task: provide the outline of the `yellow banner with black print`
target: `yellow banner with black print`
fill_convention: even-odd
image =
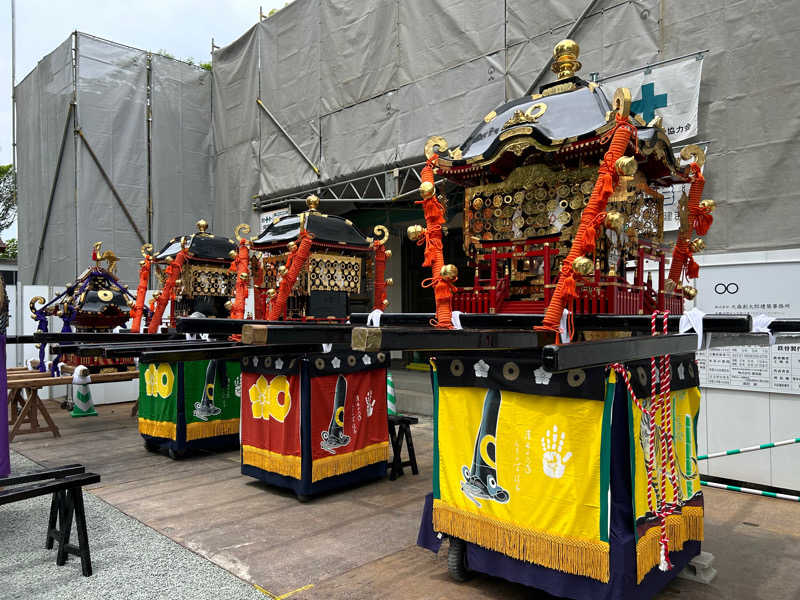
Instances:
[[[561,571],[590,577],[606,582],[609,577],[608,513],[610,425],[610,412],[614,386],[611,382],[609,401],[533,395],[498,390],[462,387],[438,387],[436,426],[438,467],[434,475],[434,529],[512,557]]]
[[[637,582],[641,582],[645,575],[660,562],[660,525],[654,515],[658,507],[665,503],[679,506],[677,513],[666,517],[666,526],[670,552],[681,550],[687,540],[703,541],[703,502],[697,458],[696,430],[701,398],[697,387],[671,392],[671,404],[657,409],[654,419],[644,414],[634,403],[630,403],[631,444],[634,511],[636,523],[637,551]],[[675,473],[678,486],[674,486],[671,480],[669,454],[662,448],[662,435],[664,411],[669,411],[666,418],[671,419]],[[650,454],[651,443],[655,462],[652,476],[653,488],[649,494],[646,460]],[[642,399],[644,409],[649,409],[651,399]],[[662,492],[662,475],[666,476]]]

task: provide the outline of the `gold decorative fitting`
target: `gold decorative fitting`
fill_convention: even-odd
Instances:
[[[309,210],[313,212],[317,211],[320,201],[318,196],[311,194],[306,199],[306,204]]]
[[[621,232],[625,222],[625,218],[620,212],[616,211],[609,211],[606,216],[605,222],[605,226],[618,232]]]
[[[196,222],[196,226],[199,232],[202,233],[206,233],[209,225],[208,223],[205,219],[201,219]]]
[[[685,298],[689,300],[693,300],[697,296],[698,292],[696,288],[687,285],[683,287],[682,291]]]
[[[427,199],[433,197],[435,194],[435,188],[432,182],[425,181],[420,184],[419,190],[421,195],[423,199]]]
[[[142,245],[140,249],[142,256],[146,258],[150,256],[153,252],[153,245],[149,243],[145,243],[147,244]]]
[[[594,269],[594,265],[592,259],[582,256],[575,259],[572,264],[572,267],[575,272],[581,275],[586,276],[590,275]]]
[[[297,247],[297,243],[293,241],[292,241],[287,244],[288,251],[294,251]]]
[[[230,250],[228,253],[228,256],[232,259],[236,258],[237,254],[238,253],[234,250]]]
[[[689,144],[681,149],[680,154],[681,159],[686,160],[690,160],[693,158],[696,163],[701,167],[705,164],[705,152],[696,144]]]
[[[414,241],[418,239],[422,234],[423,236],[424,229],[422,226],[417,224],[418,225],[412,225],[407,228],[407,236],[409,240]]]
[[[582,65],[578,60],[580,49],[578,44],[574,41],[570,39],[564,39],[555,46],[553,53],[553,61],[550,69],[557,75],[558,79],[564,79],[573,76],[577,71],[581,69]]]
[[[442,136],[431,136],[426,142],[424,148],[424,152],[426,159],[430,159],[435,154],[445,152],[448,148],[448,143]]]
[[[462,151],[460,147],[457,147],[451,150],[448,150],[448,154],[451,159],[454,160],[461,160],[463,156]]]
[[[225,310],[231,311],[233,307],[233,302],[229,300],[224,303]]]
[[[458,278],[458,270],[456,266],[452,264],[446,264],[441,268],[440,272],[440,276],[445,279],[453,281]]]
[[[109,290],[104,290],[106,289],[102,290],[99,290],[97,294],[99,299],[103,302],[108,302],[112,300],[113,298],[113,293]]]
[[[655,128],[659,129],[663,129],[663,120],[661,116],[655,116],[648,124],[647,122],[647,127]]]
[[[376,237],[376,242],[380,245],[384,245],[388,240],[389,236],[389,232],[387,228],[383,225],[376,225],[373,230]]]
[[[621,175],[629,177],[633,176],[636,172],[638,168],[637,160],[634,157],[622,156],[615,163],[616,171]]]
[[[624,118],[627,118],[630,114],[630,110],[632,99],[630,89],[622,87],[624,88],[617,88],[614,94],[612,102],[612,107],[618,114]]]
[[[239,278],[244,281],[247,281],[249,278],[249,274],[245,272],[243,272],[239,274]]]
[[[388,287],[392,287],[394,283],[393,279],[391,278],[387,278],[385,281],[385,285]]]
[[[272,288],[270,288],[266,290],[266,293],[269,298],[274,298],[277,294],[276,290]]]
[[[497,115],[496,111],[493,110],[484,117],[484,122],[487,123],[491,122]]]
[[[237,241],[241,242],[244,238],[242,232],[244,235],[249,234],[251,229],[249,225],[245,223],[240,223],[242,224],[237,225],[234,231],[235,237]]]
[[[285,265],[280,265],[277,270],[278,270],[278,272],[282,277],[287,271],[287,269]]]
[[[699,238],[696,238],[690,242],[689,246],[693,253],[702,252],[705,248],[705,241]]]
[[[704,199],[699,204],[701,208],[709,212],[713,212],[716,208],[716,204],[714,200],[710,199]]]
[[[358,257],[327,253],[312,253],[309,259],[308,266],[307,291],[342,291],[350,293],[360,293],[362,276],[362,260]]]
[[[533,104],[524,111],[520,110],[515,110],[511,118],[506,121],[502,128],[504,130],[517,125],[531,123],[537,123],[539,118],[547,111],[547,104],[541,102]]]
[[[165,260],[168,264],[173,262],[173,257],[167,257]]]
[[[382,305],[385,307],[388,307],[390,303],[391,302],[387,299],[385,299],[382,301]]]

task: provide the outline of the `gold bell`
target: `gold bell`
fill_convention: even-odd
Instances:
[[[287,271],[287,269],[285,265],[279,265],[277,270],[280,275],[283,276]]]
[[[716,204],[714,200],[710,199],[705,199],[700,202],[699,206],[709,212],[713,212],[716,208]]]
[[[428,181],[421,182],[419,189],[420,193],[423,199],[427,199],[433,197],[435,193],[435,189],[434,184]]]
[[[386,260],[387,259],[391,258],[392,254],[392,252],[391,250],[386,250],[385,253]]]
[[[698,293],[697,289],[691,286],[687,285],[683,287],[682,291],[684,298],[689,299],[687,300],[692,300],[696,297]]]
[[[288,251],[294,251],[297,247],[297,243],[293,241],[292,241],[287,244]]]
[[[267,289],[266,293],[269,298],[272,298],[276,296],[277,294],[276,290],[274,288],[270,288],[268,289]]]
[[[418,225],[412,225],[407,228],[407,237],[412,241],[416,240],[423,234],[424,230],[423,226],[416,224]]]
[[[385,284],[388,288],[389,287],[393,286],[393,282],[394,283],[392,278],[388,278],[385,280]]]
[[[573,270],[577,273],[584,276],[590,275],[594,269],[594,265],[592,259],[584,256],[576,258],[573,262],[572,265]]]
[[[228,254],[228,256],[232,259],[236,258],[237,254],[238,253],[234,250],[230,250]]]
[[[225,302],[224,306],[226,310],[230,311],[233,307],[233,303],[229,300]]]
[[[440,276],[445,279],[453,281],[458,278],[458,270],[456,266],[452,264],[446,264],[441,268],[440,272]]]
[[[390,303],[391,302],[387,299],[385,299],[382,301],[382,305],[385,307],[389,307],[388,306]]]
[[[702,252],[705,248],[705,241],[699,238],[696,238],[689,243],[689,246],[693,253]]]

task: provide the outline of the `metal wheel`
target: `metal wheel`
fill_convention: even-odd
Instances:
[[[448,571],[451,578],[456,581],[460,582],[464,582],[471,578],[472,574],[467,565],[466,556],[466,541],[459,539],[450,537],[448,556]]]

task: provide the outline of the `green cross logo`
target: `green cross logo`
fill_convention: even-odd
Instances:
[[[655,95],[654,91],[655,87],[653,82],[641,85],[641,99],[632,102],[631,107],[631,113],[636,114],[641,113],[644,121],[649,123],[655,116],[655,109],[659,108],[663,108],[667,106],[667,93]]]

